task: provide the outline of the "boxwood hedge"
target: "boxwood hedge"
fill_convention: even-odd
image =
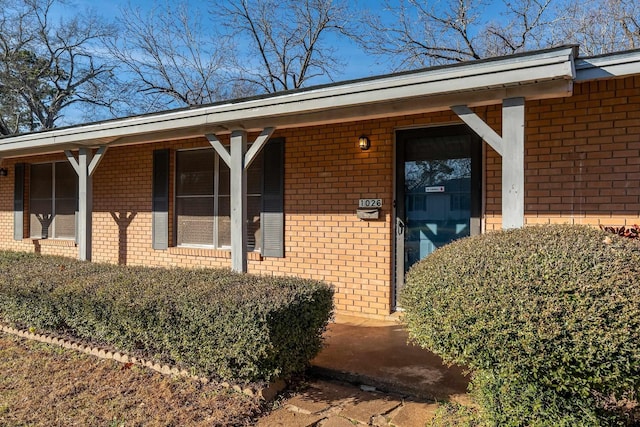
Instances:
[[[401,302],[406,311],[405,319],[412,340],[442,356],[446,362],[468,366],[474,373],[472,384],[485,423],[489,425],[537,426],[578,425],[619,425],[639,423],[637,405],[640,387],[640,250],[638,242],[584,226],[555,225],[533,227],[486,234],[459,240],[436,251],[414,266],[408,274]],[[622,409],[626,398],[626,409],[636,407],[636,412]]]
[[[323,333],[332,313],[333,288],[322,282],[285,277],[269,277],[233,273],[228,270],[130,267],[76,261],[72,259],[24,253],[0,252],[0,320],[15,326],[33,328],[38,331],[59,333],[137,353],[156,360],[189,368],[197,374],[228,380],[250,382],[267,381],[302,371],[321,348]]]

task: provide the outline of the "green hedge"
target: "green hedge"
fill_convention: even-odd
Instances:
[[[72,259],[24,253],[0,252],[0,319],[16,326],[71,335],[81,339],[110,345],[122,350],[139,353],[156,360],[190,368],[198,374],[234,381],[267,381],[302,371],[321,348],[322,336],[333,310],[333,289],[328,285],[317,281],[280,277],[267,277],[233,273],[228,270],[128,267],[76,261]]]
[[[464,365],[475,371],[472,385],[485,422],[490,425],[622,425],[633,422],[631,412],[611,410],[618,399],[638,399],[640,388],[640,249],[637,241],[622,238],[585,226],[556,225],[504,231],[459,240],[436,251],[420,262],[408,273],[402,303],[406,310],[406,320],[412,340],[442,356],[446,362]]]

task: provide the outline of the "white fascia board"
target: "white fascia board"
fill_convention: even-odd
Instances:
[[[316,94],[319,96],[302,99],[298,97],[288,99],[284,98],[266,105],[238,105],[238,109],[212,112],[208,117],[208,123],[229,123],[238,119],[239,112],[244,120],[254,119],[261,117],[277,116],[291,114],[301,114],[334,108],[366,104],[381,103],[419,97],[433,97],[445,94],[457,94],[463,92],[472,92],[504,87],[511,87],[523,85],[532,82],[542,82],[550,80],[549,76],[553,75],[554,79],[571,80],[571,66],[567,64],[550,64],[532,68],[503,71],[499,73],[479,74],[451,79],[405,82],[407,84],[373,88],[359,87],[348,94],[348,103],[342,102],[338,97],[347,95],[327,94]],[[442,107],[448,107],[448,103],[443,103]]]
[[[576,72],[576,82],[581,82],[602,79],[621,77],[640,74],[640,50],[634,50],[587,58],[583,58],[575,60]]]
[[[363,80],[258,98],[208,106],[133,117],[0,139],[0,157],[19,155],[21,151],[37,151],[48,152],[81,145],[117,144],[119,138],[163,132],[198,128],[203,134],[229,131],[235,128],[243,128],[243,121],[254,121],[265,118],[265,127],[269,126],[268,119],[274,117],[299,116],[306,114],[353,106],[394,102],[405,99],[437,97],[440,101],[448,94],[471,92],[479,93],[483,90],[523,85],[554,80],[571,80],[575,79],[574,60],[575,47],[563,47],[550,50],[438,68]],[[449,108],[445,99],[442,103],[442,108]]]

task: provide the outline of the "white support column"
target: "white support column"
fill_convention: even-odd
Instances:
[[[464,105],[450,107],[455,113],[502,157],[502,225],[503,229],[524,227],[524,140],[525,102],[524,98],[510,98],[503,100],[502,119],[502,137],[498,134],[470,109]]]
[[[78,244],[79,260],[91,260],[92,238],[92,218],[93,196],[92,174],[95,170],[102,159],[107,147],[101,146],[94,157],[91,148],[80,148],[77,161],[71,151],[65,151],[68,160],[78,175],[78,203],[77,234],[76,239]]]
[[[253,143],[251,149],[247,150],[247,132],[243,130],[232,131],[230,141],[230,153],[215,135],[211,134],[205,135],[222,160],[226,163],[230,170],[231,237],[231,250],[232,270],[238,272],[247,272],[247,184],[246,170],[262,149],[274,132],[275,128],[265,128]]]
[[[524,227],[524,166],[524,147],[525,105],[524,98],[511,98],[503,100],[502,119],[503,158],[502,163],[502,217],[503,229]]]
[[[243,130],[236,130],[231,133],[230,148],[230,178],[231,230],[231,250],[232,270],[238,272],[247,272],[247,253],[246,249],[247,243],[247,183],[244,154],[247,152],[247,132]]]

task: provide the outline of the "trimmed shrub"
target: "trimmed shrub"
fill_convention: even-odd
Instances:
[[[156,360],[190,368],[199,374],[234,381],[266,381],[303,371],[321,348],[322,336],[332,313],[333,289],[322,282],[285,277],[266,277],[233,273],[228,270],[127,267],[76,261],[72,259],[23,253],[0,252],[0,319],[15,326],[34,328],[39,331],[61,333],[143,355]]]
[[[486,423],[490,425],[624,425],[630,413],[607,410],[609,401],[624,398],[637,398],[640,388],[640,256],[638,242],[584,226],[554,225],[510,230],[461,239],[439,249],[415,265],[408,274],[401,302],[406,310],[405,320],[412,340],[438,354],[447,362],[467,366],[474,372],[472,388]]]

